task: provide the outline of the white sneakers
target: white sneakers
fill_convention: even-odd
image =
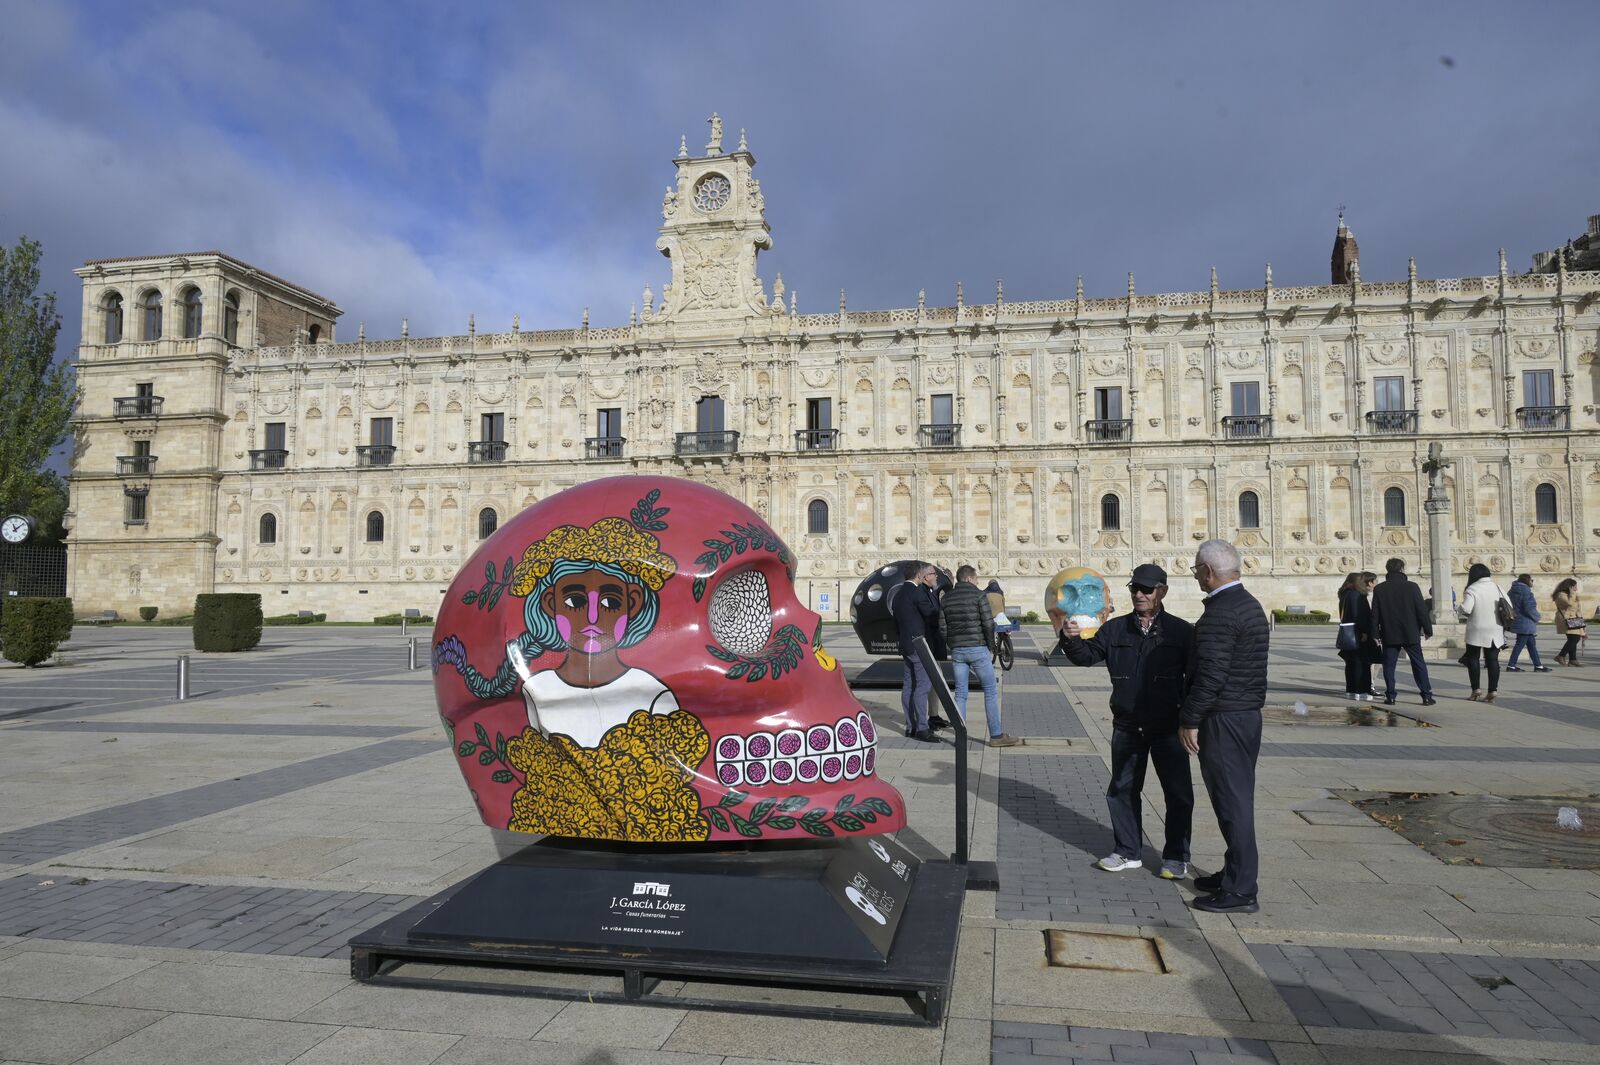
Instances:
[[[1134,869],[1142,868],[1142,861],[1137,858],[1129,858],[1118,854],[1114,853],[1094,863],[1096,867],[1106,872],[1119,872]]]

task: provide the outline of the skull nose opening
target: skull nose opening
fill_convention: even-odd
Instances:
[[[748,656],[759,654],[769,642],[772,634],[772,609],[769,589],[765,577],[759,570],[747,569],[730,575],[719,582],[711,595],[708,611],[708,621],[712,636],[726,650]]]

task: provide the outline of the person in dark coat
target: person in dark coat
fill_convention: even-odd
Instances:
[[[1386,578],[1375,589],[1372,596],[1372,614],[1373,634],[1382,646],[1386,705],[1394,705],[1396,698],[1396,666],[1402,650],[1408,655],[1414,679],[1421,694],[1423,705],[1435,705],[1428,670],[1421,651],[1422,640],[1433,636],[1432,624],[1421,590],[1405,576],[1403,559],[1391,558],[1386,563]]]
[[[975,568],[964,564],[957,569],[954,585],[946,591],[940,602],[940,632],[948,649],[953,668],[953,693],[959,715],[965,722],[970,672],[977,672],[984,695],[989,747],[1004,747],[1017,745],[1021,742],[1003,732],[998,686],[992,658],[995,644],[995,624],[988,597],[977,585]]]
[[[1088,639],[1081,638],[1079,625],[1069,619],[1063,628],[1065,656],[1076,666],[1106,664],[1112,684],[1110,703],[1113,716],[1111,781],[1106,794],[1113,830],[1113,853],[1095,863],[1101,869],[1112,873],[1142,867],[1141,799],[1148,763],[1153,762],[1165,799],[1166,811],[1161,876],[1169,880],[1188,877],[1194,794],[1188,756],[1178,735],[1178,715],[1182,705],[1194,626],[1164,611],[1161,603],[1167,591],[1167,573],[1157,565],[1143,564],[1134,569],[1129,585],[1134,612],[1109,619]]]
[[[932,564],[923,562],[910,580],[892,590],[891,613],[897,623],[899,648],[903,660],[902,705],[906,721],[906,736],[926,742],[938,742],[930,727],[929,702],[932,681],[912,646],[916,638],[925,636],[936,660],[945,657],[939,626],[939,608],[934,593],[939,573]]]
[[[1357,648],[1338,652],[1345,664],[1346,695],[1353,701],[1370,701],[1376,697],[1372,682],[1372,666],[1381,656],[1372,635],[1371,608],[1368,600],[1377,576],[1369,571],[1349,574],[1339,593],[1339,622],[1341,626],[1350,625],[1357,638]]]
[[[1255,772],[1262,739],[1262,709],[1266,698],[1270,633],[1267,618],[1258,600],[1242,585],[1239,552],[1225,540],[1210,540],[1200,545],[1194,566],[1195,579],[1206,594],[1202,616],[1195,625],[1187,694],[1180,715],[1180,736],[1187,751],[1198,755],[1203,778],[1226,848],[1223,870],[1194,880],[1196,887],[1212,893],[1192,901],[1195,908],[1218,913],[1257,913],[1259,858],[1254,825]]]
[[[1531,574],[1524,573],[1519,575],[1509,588],[1508,595],[1513,608],[1514,618],[1509,631],[1514,635],[1515,640],[1506,669],[1511,672],[1522,672],[1517,662],[1522,651],[1526,649],[1535,672],[1552,672],[1551,667],[1544,667],[1536,643],[1539,622],[1542,616],[1536,605],[1536,598],[1533,591]]]

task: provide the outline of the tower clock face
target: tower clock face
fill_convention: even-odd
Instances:
[[[19,515],[12,515],[5,518],[0,524],[0,536],[5,542],[15,544],[21,543],[28,538],[32,530],[32,523],[29,518]]]
[[[721,174],[711,173],[701,178],[694,187],[693,199],[695,207],[704,212],[717,211],[728,204],[731,194],[731,185],[728,179]]]

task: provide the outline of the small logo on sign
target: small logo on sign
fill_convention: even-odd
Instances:
[[[635,882],[633,889],[633,895],[652,895],[664,898],[670,896],[670,885],[666,883],[654,882]]]

